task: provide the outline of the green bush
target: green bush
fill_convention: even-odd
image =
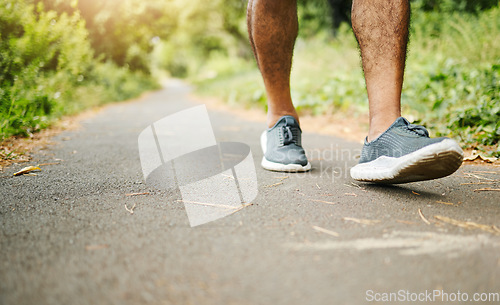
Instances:
[[[489,9],[493,7],[498,6],[498,0],[477,0],[473,1],[469,0],[412,0],[415,9],[426,11],[435,11],[447,13],[464,12],[469,12],[476,13],[482,10]]]
[[[496,38],[500,37],[500,8],[496,8],[476,14],[459,13],[443,14],[436,12],[416,12],[413,17],[412,37],[403,97],[405,109],[426,125],[431,127],[439,135],[454,136],[466,146],[475,147],[479,145],[497,145],[499,138],[498,123],[500,119],[498,108],[500,104],[500,41]]]
[[[60,115],[62,102],[61,97],[64,92],[77,84],[80,77],[86,73],[92,58],[92,51],[86,39],[87,35],[84,25],[77,14],[70,16],[65,14],[57,15],[54,11],[45,12],[42,5],[35,7],[22,1],[2,0],[0,12],[0,33],[1,37],[0,50],[0,83],[1,87],[0,96],[0,114],[2,118],[0,129],[2,137],[17,133],[27,134],[49,125],[51,117]]]
[[[120,68],[110,63],[101,63],[93,58],[93,51],[88,40],[88,34],[83,21],[77,12],[71,15],[64,13],[59,14],[53,11],[45,11],[42,4],[34,5],[25,1],[13,0],[0,0],[0,137],[4,138],[13,135],[28,135],[51,124],[54,120],[65,114],[73,113],[87,107],[115,100],[120,100],[134,96],[147,89],[155,86],[151,78],[137,73],[133,74],[126,68]]]

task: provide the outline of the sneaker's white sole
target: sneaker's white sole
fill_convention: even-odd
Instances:
[[[370,162],[359,164],[350,169],[350,173],[352,178],[359,181],[394,184],[436,179],[447,176],[455,172],[461,165],[463,161],[463,151],[456,142],[450,139],[442,140],[444,141],[429,145],[407,155],[398,158],[382,156]]]
[[[264,155],[262,160],[261,165],[264,169],[272,171],[285,172],[305,172],[311,170],[311,165],[309,162],[304,166],[297,164],[286,164],[278,163],[267,160]],[[261,147],[264,154],[266,153],[267,147],[267,134],[265,130],[261,135],[260,139],[261,143]]]
[[[272,162],[263,157],[261,164],[261,165],[264,169],[272,171],[285,172],[305,172],[310,170],[311,166],[309,162],[304,166],[303,166],[299,164],[284,164]]]

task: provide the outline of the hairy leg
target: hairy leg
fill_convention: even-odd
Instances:
[[[373,140],[383,132],[401,115],[400,104],[407,47],[409,31],[410,9],[409,0],[354,0],[352,8],[352,24],[353,30],[359,44],[369,101],[370,120],[369,141]]]
[[[298,121],[298,117],[292,102],[290,91],[290,77],[294,44],[298,32],[297,9],[296,0],[249,0],[247,12],[248,31],[250,40],[258,66],[261,72],[264,82],[268,99],[268,111],[267,122],[269,127],[272,127],[281,116],[288,115],[294,116]]]

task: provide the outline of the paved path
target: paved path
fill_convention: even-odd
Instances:
[[[314,170],[306,174],[286,174],[267,172],[258,167],[262,154],[258,145],[263,123],[249,122],[229,113],[209,111],[217,140],[243,142],[251,147],[257,168],[259,193],[253,205],[225,218],[191,229],[178,191],[154,191],[143,182],[137,142],[138,134],[149,124],[169,114],[197,105],[187,98],[188,88],[179,84],[169,86],[140,100],[109,106],[94,117],[83,122],[82,130],[64,133],[54,139],[59,143],[37,154],[32,164],[60,162],[46,167],[36,176],[11,177],[12,173],[26,164],[12,165],[0,173],[0,304],[366,304],[366,300],[385,296],[374,293],[395,292],[404,297],[409,293],[442,290],[452,298],[459,293],[500,293],[500,233],[495,234],[494,225],[500,227],[500,192],[474,190],[484,188],[500,188],[500,171],[499,167],[464,166],[450,177],[435,181],[395,186],[381,186],[353,183],[347,170],[355,164],[360,145],[305,131],[304,144],[311,156]],[[462,227],[438,220],[435,215],[486,225],[480,228]],[[419,209],[430,223],[426,224],[419,214]],[[125,196],[148,191],[149,195]],[[133,215],[125,209],[125,205],[130,209],[135,205]]]

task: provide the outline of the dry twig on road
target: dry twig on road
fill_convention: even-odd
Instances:
[[[131,214],[134,214],[134,210],[136,206],[135,202],[133,206],[132,207],[132,208],[129,209],[126,204],[124,205],[126,210]]]
[[[316,226],[312,226],[313,229],[319,232],[327,234],[335,237],[339,237],[340,235],[336,232],[326,229]]]
[[[133,193],[125,194],[125,196],[135,196],[144,195],[148,195],[151,193],[147,192],[143,192],[141,193]]]
[[[487,188],[483,188],[481,189],[475,189],[474,192],[489,191],[500,191],[500,189]]]
[[[337,203],[334,202],[327,201],[315,199],[309,199],[307,200],[318,202],[325,203],[333,205]]]
[[[424,216],[421,210],[422,209],[418,209],[418,211],[419,215],[424,222],[429,225],[431,224]]]
[[[446,223],[460,227],[468,229],[477,229],[494,234],[499,235],[500,235],[500,230],[495,225],[491,225],[479,224],[474,222],[468,221],[462,221],[443,216],[437,215],[435,215],[434,218]]]
[[[361,219],[349,217],[344,217],[343,220],[347,221],[351,221],[357,223],[367,225],[371,225],[376,224],[382,222],[379,220]]]

